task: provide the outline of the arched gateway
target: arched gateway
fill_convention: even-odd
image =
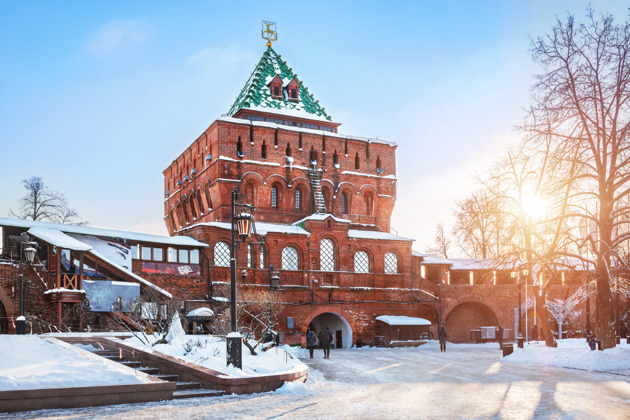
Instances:
[[[496,315],[489,307],[484,304],[477,302],[464,302],[454,307],[448,314],[446,318],[446,329],[449,337],[448,340],[454,342],[467,342],[471,341],[470,336],[470,330],[475,330],[485,326],[497,326],[499,323]],[[507,325],[503,328],[509,328]]]
[[[352,348],[353,337],[352,328],[345,318],[339,314],[332,312],[325,312],[314,316],[307,322],[307,326],[314,330],[317,335],[326,327],[336,336],[333,343],[336,348]]]

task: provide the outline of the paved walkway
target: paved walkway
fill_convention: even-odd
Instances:
[[[590,372],[572,369],[549,368],[503,362],[500,351],[489,345],[448,345],[448,352],[442,353],[434,342],[420,348],[332,350],[330,360],[323,360],[323,351],[317,351],[315,359],[309,360],[307,351],[300,351],[300,356],[314,370],[306,385],[293,384],[276,393],[187,400],[182,401],[67,410],[54,410],[0,416],[0,418],[87,419],[143,419],[158,418],[181,419],[244,418],[271,419],[365,418],[372,419],[395,418],[407,419],[412,418],[446,419],[455,418],[508,419],[630,419],[630,377],[620,374]]]

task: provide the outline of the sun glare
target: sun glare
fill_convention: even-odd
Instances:
[[[536,195],[527,195],[523,196],[522,203],[522,207],[524,212],[530,217],[535,219],[539,219],[546,215],[547,211],[547,203],[544,198]]]

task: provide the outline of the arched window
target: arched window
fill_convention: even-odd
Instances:
[[[397,255],[391,252],[387,252],[384,257],[384,263],[385,273],[388,274],[393,274],[398,273],[398,260]]]
[[[240,136],[238,137],[237,146],[237,155],[238,157],[242,157],[244,156],[242,142]]]
[[[369,255],[364,251],[359,251],[355,253],[354,260],[354,273],[370,273]]]
[[[380,156],[381,155],[377,156],[376,167],[376,172],[380,174],[384,173],[383,172],[382,164],[381,161]]]
[[[301,151],[303,147],[303,143],[302,132],[299,133],[299,137],[298,146]]]
[[[372,216],[373,212],[373,197],[371,193],[366,193],[364,197],[365,208],[367,217],[368,216]]]
[[[191,213],[193,220],[193,221],[197,219],[197,216],[194,201],[195,201],[194,192],[195,191],[192,191],[189,200],[189,204]]]
[[[204,188],[205,188],[206,197],[207,201],[208,210],[211,210],[212,208],[212,202],[209,187],[209,183],[207,183]]]
[[[355,156],[355,169],[358,170],[360,169],[360,160],[358,152],[357,152]]]
[[[322,239],[320,243],[320,271],[334,271],[335,269],[334,246],[333,241],[329,239]]]
[[[338,168],[339,166],[339,160],[337,152],[337,151],[335,148],[333,155],[333,163],[334,167]]]
[[[327,210],[328,211],[332,211],[331,201],[331,194],[330,190],[326,187],[323,187],[322,189],[322,193],[324,200],[324,204]]]
[[[348,152],[348,140],[346,139],[344,143],[344,153],[346,157],[347,157],[349,153]]]
[[[298,187],[295,191],[295,208],[296,210],[300,210],[302,209],[301,196],[301,191]]]
[[[259,252],[259,267],[260,269],[264,269],[265,267],[265,254],[264,247],[261,246]]]
[[[187,225],[190,224],[190,220],[187,208],[187,198],[185,195],[184,201],[181,206],[181,208],[183,212],[185,221]]]
[[[248,183],[246,186],[245,191],[245,202],[253,205],[254,203],[255,192],[254,187],[252,183]]]
[[[291,147],[289,143],[287,143],[286,151],[285,152],[286,156],[290,157],[292,156],[292,152]]]
[[[295,271],[299,270],[299,261],[297,249],[290,246],[286,246],[282,251],[282,269],[284,270]]]
[[[261,158],[263,159],[267,159],[267,146],[265,141],[264,139],[261,148]]]
[[[341,204],[342,214],[348,214],[348,194],[347,192],[343,192],[341,196]]]
[[[248,244],[247,247],[247,267],[251,269],[254,268],[253,265],[254,257],[253,252],[253,248],[252,246]]]
[[[366,152],[366,158],[370,159],[370,152],[369,147],[370,143],[368,143],[370,142],[366,143],[366,149],[365,154]]]
[[[215,266],[226,267],[230,267],[230,250],[228,244],[225,242],[216,242],[214,249],[214,262]]]
[[[202,201],[201,192],[200,188],[196,193],[197,203],[197,204],[199,208],[200,215],[202,215],[202,217],[205,213]]]
[[[271,207],[277,209],[278,207],[278,190],[276,186],[272,186],[271,191]]]
[[[317,150],[316,152],[314,148],[312,145],[309,155],[310,163],[312,164],[316,164],[317,162]]]

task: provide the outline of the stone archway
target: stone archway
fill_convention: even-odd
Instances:
[[[476,302],[464,302],[454,307],[449,313],[446,318],[445,324],[448,336],[448,341],[455,342],[470,342],[470,330],[474,330],[484,326],[497,326],[499,323],[496,314],[489,307],[484,304]],[[510,328],[505,325],[504,328]]]
[[[315,332],[317,334],[327,326],[335,336],[334,345],[338,348],[352,348],[353,334],[351,326],[343,316],[333,312],[325,312],[313,317],[308,324]]]

